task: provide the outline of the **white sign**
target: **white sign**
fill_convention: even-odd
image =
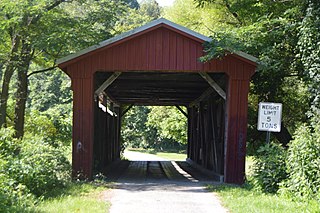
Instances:
[[[261,131],[280,132],[281,130],[281,120],[282,108],[282,104],[280,103],[274,103],[260,102],[259,105],[258,124],[258,130]]]

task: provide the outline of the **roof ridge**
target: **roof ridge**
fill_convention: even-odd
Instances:
[[[57,59],[57,64],[59,65],[84,55],[95,50],[99,49],[129,37],[144,31],[161,24],[164,24],[176,29],[179,31],[183,32],[201,40],[209,42],[213,40],[212,39],[206,36],[185,27],[170,21],[164,18],[159,18],[144,25],[118,35],[103,41],[97,44],[81,50],[61,58]],[[234,53],[236,54],[247,59],[256,63],[258,59],[250,55],[240,51],[238,51]]]

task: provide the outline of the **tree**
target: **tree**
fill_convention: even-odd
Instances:
[[[203,58],[206,61],[216,57],[222,56],[236,50],[241,50],[257,57],[260,61],[257,71],[252,80],[251,93],[256,98],[249,98],[252,100],[285,103],[283,115],[283,124],[281,133],[273,135],[285,146],[292,139],[291,135],[299,123],[306,121],[306,116],[301,112],[306,111],[308,98],[304,91],[304,84],[300,80],[303,76],[300,70],[301,64],[296,58],[298,37],[298,28],[305,6],[305,0],[297,0],[288,2],[280,1],[266,2],[262,1],[256,4],[256,1],[246,0],[197,0],[198,6],[206,8],[213,8],[220,4],[231,18],[235,18],[238,22],[234,25],[228,28],[222,29],[218,32],[212,32],[213,41],[206,46],[207,56]],[[256,103],[250,103],[249,117],[252,123],[256,123],[257,117],[257,108]],[[251,125],[249,131],[249,135],[255,135],[254,140],[263,139],[256,129],[255,125]],[[298,105],[296,101],[300,101]]]
[[[158,144],[159,142],[157,131],[156,129],[152,127],[147,125],[148,114],[150,113],[150,109],[144,106],[135,106],[129,110],[126,114],[123,119],[121,131],[122,139],[125,147],[129,146],[137,148],[141,147],[144,148],[153,148],[155,144]]]
[[[150,111],[151,110],[148,116],[147,126],[149,126],[157,129],[158,132],[161,137],[171,139],[175,141],[180,144],[186,144],[187,142],[187,118],[174,106],[160,106],[158,107],[149,107]]]
[[[51,70],[50,68],[38,71],[30,70],[30,64],[36,64],[42,67],[47,67],[50,63],[53,69],[55,59],[72,51],[81,49],[111,36],[111,29],[116,21],[116,17],[120,15],[124,8],[122,4],[118,4],[112,0],[104,0],[96,1],[92,0],[82,1],[74,1],[70,3],[65,0],[44,0],[30,1],[24,0],[19,2],[5,0],[0,3],[1,28],[6,36],[12,40],[6,43],[11,44],[11,50],[5,68],[1,94],[0,113],[0,126],[5,125],[9,86],[10,81],[14,71],[17,71],[17,86],[14,125],[16,132],[16,137],[21,138],[24,133],[24,120],[26,100],[28,95],[28,77],[32,75]]]
[[[114,28],[114,34],[119,34],[128,31],[146,24],[151,21],[159,18],[160,16],[160,8],[158,4],[155,0],[149,0],[145,1],[142,1],[138,8],[130,8],[125,11],[125,15],[121,17],[120,18],[117,22]]]
[[[163,16],[168,19],[174,21],[174,22],[208,36],[215,32],[225,28],[229,28],[235,25],[237,25],[237,21],[232,17],[227,14],[224,8],[220,5],[214,5],[211,7],[197,7],[194,0],[176,0],[172,7],[165,8],[163,12]]]
[[[156,0],[145,0],[140,3],[140,13],[152,18],[152,20],[158,19],[160,17],[160,13],[161,11],[159,6]]]
[[[301,26],[299,30],[299,42],[298,40],[299,55],[298,56],[302,63],[304,72],[304,80],[308,86],[311,97],[311,107],[310,114],[320,119],[320,55],[320,19],[319,21],[320,13],[320,5],[319,1],[309,0],[309,2],[304,19],[302,21]]]

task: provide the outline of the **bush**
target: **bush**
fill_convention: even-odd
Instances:
[[[19,148],[18,143],[16,139],[13,139],[14,132],[13,129],[9,128],[0,128],[0,156],[4,157],[8,157],[14,155],[14,153],[18,152]]]
[[[258,156],[254,157],[253,174],[253,185],[264,192],[275,193],[279,188],[280,183],[287,178],[286,168],[285,164],[286,154],[286,150],[278,144],[271,143],[258,148]]]
[[[315,127],[312,129],[306,126],[302,126],[296,131],[294,139],[289,145],[288,155],[287,162],[288,180],[284,182],[283,186],[284,186],[283,190],[288,191],[295,197],[310,199],[318,199],[320,202],[320,124],[316,123]]]
[[[10,176],[12,177],[20,183],[26,186],[30,191],[32,193],[37,196],[40,196],[49,191],[57,187],[63,186],[65,182],[69,180],[70,169],[70,165],[67,159],[64,155],[62,150],[60,150],[58,146],[57,148],[53,147],[47,143],[41,138],[34,137],[33,140],[26,140],[22,141],[22,145],[20,153],[18,157],[12,164],[10,170]]]
[[[29,192],[25,186],[16,182],[16,181],[12,179],[6,174],[2,171],[1,170],[0,177],[0,212],[22,212],[23,209],[24,213],[28,208],[32,207],[34,203],[34,199],[33,195]],[[1,164],[0,162],[0,166],[2,166]]]
[[[13,133],[14,133],[12,129],[8,128],[1,128],[0,131],[0,212],[20,212],[24,211],[25,213],[28,209],[28,207],[32,207],[34,203],[34,197],[29,191],[26,186],[20,183],[10,176],[9,174],[12,169],[12,165],[16,158],[18,152],[20,148],[18,144],[18,140],[14,140],[12,137]]]

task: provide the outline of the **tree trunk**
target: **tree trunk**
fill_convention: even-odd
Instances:
[[[5,66],[6,67],[4,73],[0,98],[0,127],[5,126],[6,126],[6,116],[7,104],[9,96],[9,87],[12,75],[13,75],[15,68],[15,64],[18,60],[18,50],[20,42],[20,38],[17,36],[12,39],[12,47],[10,56]]]
[[[27,42],[23,42],[21,53],[21,60],[18,67],[18,71],[17,86],[18,86],[16,96],[15,112],[14,119],[15,138],[22,138],[24,134],[25,113],[27,96],[28,90],[28,82],[27,75],[32,57],[31,49],[31,45]]]
[[[3,63],[0,62],[0,82],[2,82],[3,70],[4,65],[3,67]]]

